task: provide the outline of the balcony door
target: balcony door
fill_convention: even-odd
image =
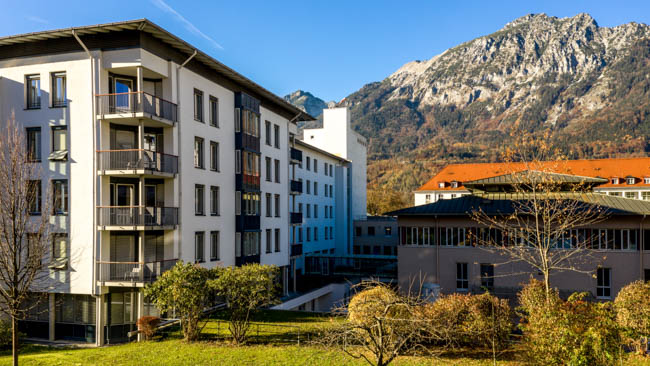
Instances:
[[[113,77],[113,88],[115,95],[114,103],[115,113],[126,113],[135,111],[131,108],[132,98],[132,94],[128,94],[133,92],[133,80],[119,77]]]
[[[134,204],[134,184],[111,184],[113,191],[111,197],[111,213],[113,224],[121,226],[130,226],[135,224],[135,220],[138,214],[137,209]]]

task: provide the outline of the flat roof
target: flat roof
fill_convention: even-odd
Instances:
[[[351,161],[326,151],[307,143],[302,140],[298,139],[294,139],[297,144],[310,149],[327,156],[340,161],[344,163],[351,163]]]
[[[109,23],[43,31],[0,37],[0,46],[12,46],[25,43],[73,37],[73,32],[80,36],[101,34],[132,30],[146,32],[173,48],[189,57],[196,51],[195,59],[220,74],[268,99],[268,101],[296,116],[292,119],[292,123],[299,119],[304,120],[316,120],[314,117],[298,108],[244,76],[218,61],[182,39],[174,35],[147,19],[140,19]]]

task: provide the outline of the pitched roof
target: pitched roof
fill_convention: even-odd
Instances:
[[[458,198],[439,200],[433,203],[410,207],[386,213],[384,215],[399,216],[466,216],[471,212],[480,209],[488,215],[505,215],[514,213],[516,201],[526,200],[526,194],[495,194],[465,195]],[[644,201],[595,193],[556,193],[557,199],[569,199],[579,201],[589,205],[593,205],[601,207],[604,213],[612,215],[650,215],[650,201]]]
[[[83,39],[85,35],[92,35],[133,30],[137,30],[148,33],[188,57],[196,51],[195,59],[217,73],[257,93],[270,103],[295,116],[300,116],[300,120],[315,120],[314,117],[303,111],[244,76],[188,43],[149,20],[145,18],[140,19],[93,25],[58,29],[0,37],[0,46],[15,46],[32,42],[45,41],[73,37],[73,32]]]
[[[504,175],[511,173],[530,169],[534,169],[584,177],[601,178],[608,179],[614,177],[623,178],[628,176],[637,178],[635,184],[612,184],[611,181],[598,185],[599,189],[613,187],[617,188],[626,187],[650,187],[650,184],[645,184],[643,178],[650,177],[650,156],[640,158],[625,158],[555,161],[543,162],[536,164],[514,163],[486,163],[452,164],[446,166],[430,180],[416,191],[450,191],[467,190],[461,184],[457,188],[453,188],[446,184],[444,188],[439,188],[439,183],[457,181],[462,183]]]

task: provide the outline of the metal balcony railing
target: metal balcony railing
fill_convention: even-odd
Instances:
[[[291,180],[290,183],[290,192],[293,194],[301,194],[303,191],[303,182],[301,181]]]
[[[174,174],[178,173],[178,156],[160,153],[152,151],[139,149],[131,149],[129,150],[97,150],[97,157],[98,164],[97,169],[101,171],[112,170],[129,170],[144,169],[162,173],[167,173]]]
[[[178,207],[156,207],[134,206],[97,206],[98,225],[103,226],[174,226],[178,224]]]
[[[156,117],[168,120],[174,122],[178,122],[177,109],[177,105],[173,103],[152,95],[145,92],[130,92],[126,93],[122,93],[104,94],[96,95],[98,112],[100,115],[146,113]]]
[[[300,212],[293,212],[291,213],[290,214],[290,224],[302,224],[303,218],[303,214]]]
[[[162,261],[146,262],[123,262],[97,261],[97,277],[98,281],[107,282],[150,282],[154,281],[162,275],[166,271],[172,268],[178,260],[176,259],[171,259]]]
[[[293,162],[298,163],[302,163],[302,151],[292,147],[290,150],[290,157]]]

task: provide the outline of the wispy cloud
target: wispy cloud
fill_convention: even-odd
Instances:
[[[153,4],[163,11],[168,13],[172,15],[179,21],[184,24],[185,28],[192,33],[203,38],[209,42],[215,47],[219,49],[223,49],[223,47],[212,38],[201,31],[189,21],[170,6],[163,0],[150,0]]]
[[[49,24],[49,21],[45,19],[41,18],[37,16],[29,15],[31,16],[27,16],[26,19],[33,22],[43,24]]]

